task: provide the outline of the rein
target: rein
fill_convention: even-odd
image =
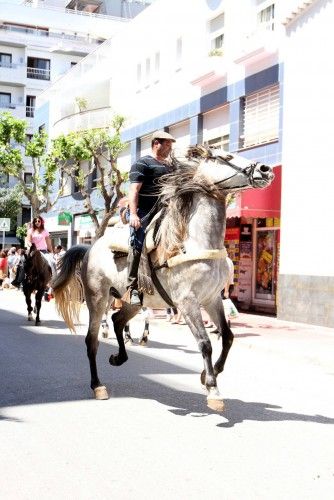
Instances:
[[[241,173],[247,176],[250,181],[250,185],[255,188],[254,174],[255,168],[256,170],[257,163],[252,163],[249,165],[243,168],[239,167],[238,166],[231,163],[230,161],[219,156],[217,156],[216,159],[217,161],[221,160],[222,161],[234,170],[236,171],[236,173],[227,178],[220,181],[218,181],[214,182],[214,185],[222,184],[228,181],[238,175],[238,173]],[[242,189],[243,187],[247,187],[247,184],[242,185],[244,186],[239,186],[235,189]],[[219,189],[223,189],[223,187]]]

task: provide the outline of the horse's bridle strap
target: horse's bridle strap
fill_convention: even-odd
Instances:
[[[174,256],[170,258],[166,261],[166,267],[170,268],[181,264],[185,262],[203,260],[212,260],[225,259],[227,256],[227,252],[225,248],[222,249],[204,250],[194,253],[184,253]]]

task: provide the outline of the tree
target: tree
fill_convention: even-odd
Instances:
[[[12,189],[8,188],[0,188],[0,218],[11,218],[11,229],[15,231],[17,224],[17,216],[20,211],[21,207],[21,203],[22,193],[18,185]]]
[[[63,192],[63,183],[57,190],[52,191],[57,172],[53,165],[45,162],[47,136],[43,130],[35,133],[29,142],[26,135],[27,121],[14,118],[11,113],[7,112],[0,113],[0,167],[3,172],[13,177],[18,181],[18,185],[21,189],[23,194],[28,200],[31,205],[33,217],[38,216],[44,212],[48,212],[56,203],[59,197]],[[24,176],[26,169],[25,159],[30,158],[32,165],[32,172],[31,183],[26,184]]]
[[[117,158],[126,145],[120,140],[120,131],[124,121],[123,117],[116,115],[111,124],[111,129],[98,129],[76,132],[60,136],[53,141],[52,147],[47,159],[47,164],[59,171],[61,176],[71,178],[75,183],[84,200],[84,206],[87,212],[91,217],[96,229],[96,240],[103,235],[110,219],[115,213],[119,199],[124,195],[121,188],[123,183],[127,178],[127,174],[122,174],[117,167]],[[104,207],[102,220],[99,221],[97,209],[93,207],[91,196],[92,190],[89,180],[94,173],[97,179],[97,186],[103,199]]]

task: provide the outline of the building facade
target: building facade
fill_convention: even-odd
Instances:
[[[106,39],[110,39],[131,17],[147,6],[149,2],[139,2],[135,9],[125,8],[127,3],[120,0],[112,2],[113,9],[110,8],[111,2],[103,0],[83,0],[74,2],[61,0],[2,1],[0,3],[0,112],[10,111],[13,117],[28,120],[27,136],[34,134],[34,118],[37,97],[69,71],[82,59],[101,45]],[[19,225],[31,220],[31,212],[28,200],[23,200],[22,210]],[[26,157],[25,162],[25,181],[29,184],[31,180],[32,165]],[[13,185],[15,180],[2,175],[0,181],[1,186]],[[5,244],[18,243],[14,235],[7,237]],[[121,14],[121,5],[123,5],[124,17],[113,15],[112,12]],[[74,102],[76,96],[72,96]]]
[[[285,235],[291,232],[288,214],[283,223],[281,215],[281,177],[287,184],[290,170],[286,171],[283,156],[288,139],[285,131],[289,129],[291,171],[293,167],[294,138],[299,129],[287,127],[285,93],[287,81],[291,89],[289,109],[297,124],[299,112],[291,96],[301,90],[294,87],[294,60],[286,66],[286,60],[298,55],[297,34],[301,36],[302,29],[291,36],[287,27],[301,17],[317,18],[319,12],[331,12],[330,1],[297,1],[243,0],[240,13],[240,3],[229,0],[199,0],[194,8],[192,0],[158,0],[134,19],[115,36],[82,61],[71,74],[39,97],[38,121],[48,121],[49,135],[56,136],[67,131],[103,126],[107,123],[111,113],[119,113],[126,117],[126,126],[121,136],[128,146],[119,159],[120,168],[128,169],[137,156],[149,152],[151,131],[163,128],[175,136],[178,148],[197,143],[222,146],[227,150],[274,167],[275,181],[267,190],[254,190],[238,195],[228,209],[226,246],[236,268],[234,296],[241,308],[276,312],[278,306],[279,316],[285,318],[288,310],[285,292],[292,275],[285,268],[288,261],[290,241],[280,230],[287,226]],[[68,192],[50,218],[56,220],[57,212],[69,210],[74,213],[74,222],[67,232],[70,243],[89,241],[95,232],[85,217],[83,203]],[[79,82],[88,106],[84,114],[76,112],[69,100]],[[317,324],[329,324],[330,320],[321,320],[318,314]],[[304,315],[288,316],[301,322]],[[295,51],[289,52],[292,43],[296,43]],[[96,192],[96,207],[101,202]]]

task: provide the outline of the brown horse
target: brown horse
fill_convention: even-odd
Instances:
[[[36,312],[35,324],[36,326],[40,324],[40,315],[41,303],[43,295],[51,278],[52,272],[48,263],[39,250],[37,250],[35,245],[33,242],[28,253],[25,257],[24,265],[25,277],[23,281],[23,294],[24,292],[28,313],[28,320],[33,321],[32,311]],[[31,294],[36,290],[35,301],[35,308],[32,307]]]

